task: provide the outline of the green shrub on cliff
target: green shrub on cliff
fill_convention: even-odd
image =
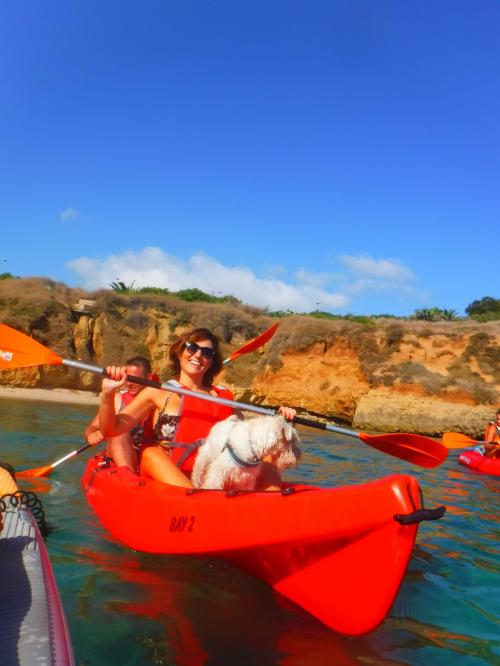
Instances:
[[[468,315],[477,321],[488,321],[500,319],[500,299],[496,299],[492,297],[488,296],[478,300],[476,300],[469,304],[465,310]]]
[[[145,295],[170,296],[188,302],[230,303],[242,303],[239,299],[231,295],[216,296],[213,294],[209,294],[197,288],[190,288],[177,291],[171,291],[167,288],[163,288],[151,286],[147,286],[139,288],[134,288],[134,281],[129,285],[120,280],[118,280],[109,284],[112,291],[126,295]]]
[[[340,320],[345,320],[369,326],[376,326],[375,322],[372,317],[367,316],[363,315],[357,315],[347,314],[343,315],[333,314],[329,312],[321,311],[318,310],[307,313],[307,316],[312,317],[319,319]]]
[[[450,321],[457,319],[458,317],[456,310],[450,309],[443,309],[436,307],[430,308],[424,308],[415,310],[412,316],[414,319],[432,322],[436,322],[441,320]]]

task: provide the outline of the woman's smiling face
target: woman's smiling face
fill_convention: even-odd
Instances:
[[[190,375],[197,375],[204,374],[211,365],[213,360],[214,350],[212,341],[208,339],[204,339],[197,341],[187,341],[183,350],[180,356],[180,360],[181,370]]]

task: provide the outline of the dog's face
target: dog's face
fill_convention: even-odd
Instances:
[[[299,448],[300,440],[296,431],[290,423],[280,416],[260,416],[246,420],[239,420],[235,422],[228,435],[228,442],[247,459],[254,455],[259,459],[274,463],[278,469],[284,469],[294,466],[299,462],[301,454]]]

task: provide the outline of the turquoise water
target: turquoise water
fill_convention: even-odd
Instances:
[[[314,666],[364,664],[448,665],[453,662],[472,666],[500,663],[500,611],[498,506],[500,479],[477,474],[458,465],[453,455],[437,470],[422,470],[374,450],[355,439],[302,429],[303,464],[287,478],[326,485],[342,485],[374,479],[395,472],[410,472],[419,479],[428,506],[446,504],[449,510],[443,520],[421,525],[411,563],[397,599],[384,623],[369,635],[354,640],[338,636],[304,612],[281,598],[264,584],[220,561],[212,559],[146,555],[129,551],[110,540],[85,503],[79,482],[88,452],[61,465],[48,480],[40,479],[22,485],[36,491],[43,501],[51,531],[46,541],[68,618],[77,663],[81,666],[166,664],[185,665]],[[0,458],[21,470],[51,463],[82,444],[81,433],[94,411],[92,407],[6,400],[0,400]]]

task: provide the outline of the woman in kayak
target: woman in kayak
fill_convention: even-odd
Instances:
[[[490,422],[485,430],[484,439],[485,444],[483,445],[485,457],[491,457],[493,458],[500,457],[500,409],[496,413],[496,417],[495,421]]]
[[[140,473],[162,482],[183,487],[193,487],[186,473],[191,473],[197,449],[193,443],[206,437],[214,424],[225,419],[235,412],[231,407],[189,396],[183,396],[163,390],[148,387],[139,393],[135,399],[120,412],[116,413],[114,395],[126,382],[126,367],[108,366],[106,370],[108,377],[103,380],[99,416],[100,429],[109,437],[118,435],[131,429],[145,417],[152,408],[155,412],[154,445],[143,448]],[[223,363],[218,339],[209,329],[197,328],[182,335],[170,348],[169,355],[172,370],[178,379],[177,385],[195,392],[231,400],[233,396],[229,389],[213,384],[215,376],[221,371]],[[259,486],[268,487],[278,485],[280,481],[276,468],[269,463],[263,462]],[[280,407],[280,414],[289,420],[293,419],[297,413],[292,408]]]

